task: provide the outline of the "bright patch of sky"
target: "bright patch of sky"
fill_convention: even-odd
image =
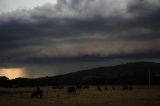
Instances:
[[[31,9],[35,7],[40,6],[44,4],[49,3],[56,4],[57,2],[57,0],[0,0],[0,15],[2,13],[9,12],[19,9]]]

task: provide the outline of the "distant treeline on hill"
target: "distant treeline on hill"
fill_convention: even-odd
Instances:
[[[151,85],[160,85],[160,63],[148,62],[137,62],[135,63],[130,63],[118,65],[117,66],[103,67],[85,70],[80,71],[67,74],[50,77],[37,78],[33,79],[25,78],[18,78],[11,80],[10,81],[7,77],[3,76],[0,77],[0,87],[18,87],[35,86],[40,85],[38,86],[43,86],[66,85],[87,85],[108,85],[115,84],[119,85],[123,84],[136,85],[147,85],[150,78]]]

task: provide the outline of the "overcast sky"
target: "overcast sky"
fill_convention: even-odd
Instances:
[[[0,66],[4,68],[7,67],[22,67],[27,70],[30,77],[49,76],[66,73],[73,71],[101,66],[105,66],[135,61],[153,61],[160,62],[160,20],[160,0],[57,0],[26,0],[28,1],[20,0],[0,0]]]
[[[14,11],[18,9],[33,9],[35,7],[43,5],[47,3],[57,4],[55,3],[58,1],[54,0],[0,0],[0,13],[6,12],[10,12]]]

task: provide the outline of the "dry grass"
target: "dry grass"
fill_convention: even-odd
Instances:
[[[78,90],[76,94],[74,95],[66,95],[66,89],[58,90],[50,88],[52,87],[47,87],[43,88],[44,92],[44,96],[42,99],[36,98],[31,99],[30,96],[31,92],[36,88],[16,88],[0,89],[0,106],[160,106],[160,87],[158,86],[152,87],[149,89],[146,87],[138,87],[136,85],[132,91],[123,91],[120,89],[112,90],[111,88],[108,90],[104,90],[103,88],[102,92],[100,92],[95,88],[97,87],[92,87],[89,89],[84,89]]]

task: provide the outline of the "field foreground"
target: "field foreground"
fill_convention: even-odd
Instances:
[[[115,90],[112,90],[111,87],[108,87],[108,90],[105,90],[104,87],[101,87],[102,91],[98,91],[96,87],[91,87],[88,89],[83,89],[77,90],[77,93],[72,95],[66,95],[66,88],[64,89],[52,89],[52,87],[42,87],[42,88],[44,92],[44,96],[42,99],[38,98],[30,98],[30,95],[33,90],[35,90],[35,88],[6,88],[0,89],[0,106],[48,106],[160,106],[160,86],[154,86],[149,89],[148,87],[142,86],[134,86],[132,91],[127,90],[123,91],[120,86]]]

